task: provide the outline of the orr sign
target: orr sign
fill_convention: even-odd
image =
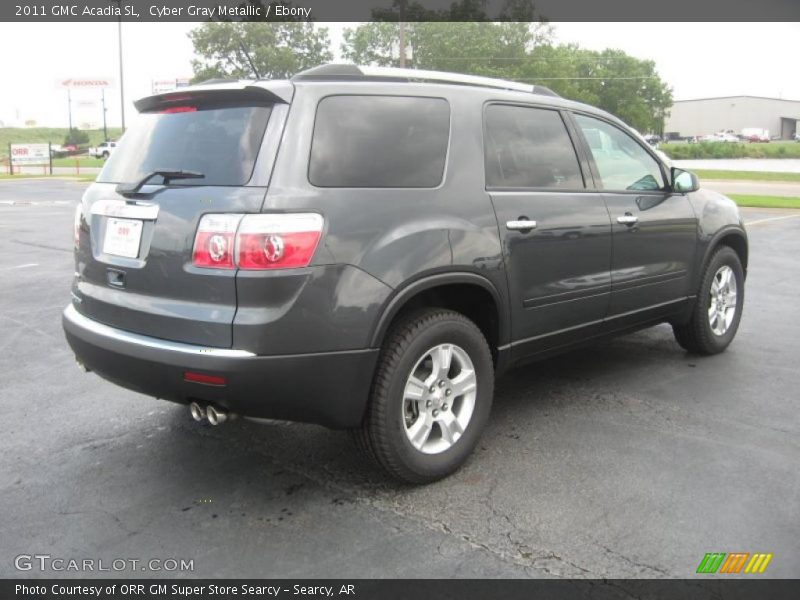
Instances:
[[[10,157],[12,166],[25,166],[46,165],[50,165],[50,145],[46,143],[40,143],[36,144],[10,144]]]
[[[22,167],[31,166],[44,166],[46,173],[48,165],[50,168],[50,174],[52,174],[51,146],[47,143],[34,143],[30,144],[9,144],[8,148],[9,152],[9,174],[14,174],[15,166],[20,172]]]

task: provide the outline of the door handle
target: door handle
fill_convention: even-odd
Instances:
[[[628,226],[636,224],[638,221],[638,216],[627,214],[622,216],[617,217],[617,222],[621,224],[628,225]]]
[[[506,222],[506,227],[508,230],[521,231],[528,231],[536,228],[537,224],[536,221],[524,219],[518,220],[511,220]]]

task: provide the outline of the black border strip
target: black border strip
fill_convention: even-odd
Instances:
[[[64,579],[33,580],[5,579],[0,584],[0,596],[5,600],[27,598],[42,600],[85,600],[89,598],[116,600],[135,598],[146,600],[167,598],[185,600],[241,598],[262,599],[266,598],[315,600],[329,597],[338,599],[423,600],[430,598],[467,600],[476,599],[529,600],[542,597],[550,600],[571,599],[594,600],[630,599],[687,600],[723,599],[738,600],[750,599],[795,600],[800,596],[800,580],[759,579],[739,576],[723,578],[708,576],[695,579],[572,580],[556,579],[522,580],[314,580],[182,580]],[[244,592],[251,588],[279,588],[278,594]],[[211,586],[222,588],[236,588],[237,593],[212,593]],[[314,587],[331,588],[330,597],[323,592],[307,593]],[[81,593],[69,591],[82,588],[87,591]],[[22,592],[18,586],[26,586],[26,592]]]
[[[329,22],[366,21],[471,21],[494,20],[500,21],[601,22],[675,22],[676,36],[680,36],[680,22],[777,22],[800,21],[800,2],[793,0],[475,0],[406,0],[402,20],[398,9],[400,0],[90,0],[4,0],[0,5],[0,21],[15,22],[101,22],[114,21],[137,22],[244,21],[306,21]]]

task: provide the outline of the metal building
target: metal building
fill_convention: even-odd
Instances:
[[[800,132],[800,101],[751,96],[730,96],[722,97],[675,101],[666,120],[664,132],[668,138],[672,134],[682,137],[701,136],[732,129],[737,135],[745,128],[768,129],[772,138],[793,139],[796,132]]]

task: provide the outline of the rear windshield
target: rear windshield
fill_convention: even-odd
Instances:
[[[176,171],[180,170],[200,172],[205,176],[200,179],[171,179],[172,183],[183,185],[235,186],[245,184],[251,177],[258,152],[271,112],[270,106],[236,106],[220,108],[179,107],[177,112],[144,113],[125,134],[98,177],[97,181],[112,183],[130,183],[139,181],[149,173],[160,170]],[[159,183],[159,177],[153,177],[151,183]]]

